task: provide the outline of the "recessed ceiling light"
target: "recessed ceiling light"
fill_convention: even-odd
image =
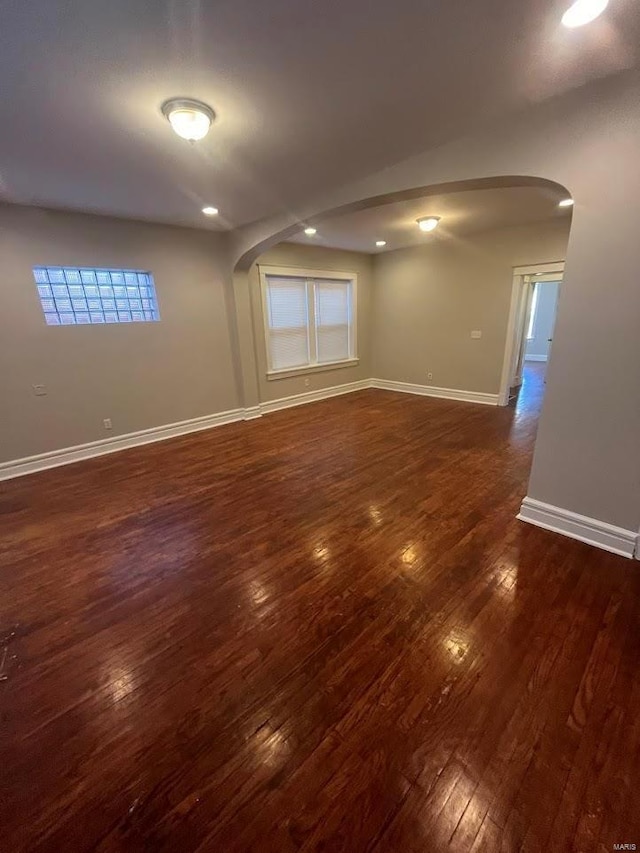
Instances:
[[[218,214],[219,213],[218,209],[212,206],[207,206],[203,208],[202,207],[202,211],[205,215],[210,216],[214,216]]]
[[[432,231],[437,227],[440,220],[440,217],[431,216],[431,217],[422,218],[417,220],[417,223],[420,229],[424,232],[428,232]]]
[[[206,136],[215,117],[213,110],[207,105],[201,102],[189,99],[176,98],[166,101],[161,108],[162,112],[168,120],[176,134],[185,139],[191,141],[200,140]]]
[[[317,234],[317,229],[313,227],[308,227],[304,229],[304,231],[305,235],[309,236],[313,236]]]
[[[386,241],[384,240],[379,240],[374,244],[378,247],[383,247],[386,245]]]
[[[559,207],[570,207],[574,205],[574,200],[571,198],[565,198],[559,202]]]
[[[609,0],[576,0],[565,12],[561,20],[564,26],[570,28],[574,28],[582,26],[594,20],[607,8]]]

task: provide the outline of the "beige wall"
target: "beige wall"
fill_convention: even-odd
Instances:
[[[376,257],[374,265],[373,371],[376,378],[469,391],[498,393],[503,363],[514,266],[561,260],[565,258],[570,220],[564,217],[554,221],[481,233],[467,238],[440,242],[432,240],[427,245],[389,252]],[[471,339],[471,330],[482,331],[481,339]]]
[[[209,232],[0,205],[0,462],[235,408],[239,403],[232,364],[222,236]],[[154,276],[162,321],[156,323],[66,327],[46,327],[32,275],[32,266],[40,264],[66,264],[150,270]],[[48,396],[34,397],[32,384],[46,384]],[[103,418],[112,418],[113,431],[104,431]]]
[[[364,379],[371,378],[370,331],[372,268],[372,257],[366,254],[284,242],[263,254],[251,268],[249,277],[258,380],[259,399],[263,402]],[[334,368],[289,378],[267,379],[267,368],[263,313],[258,268],[259,264],[277,266],[287,266],[306,269],[351,272],[357,273],[357,354],[360,362],[357,366]]]

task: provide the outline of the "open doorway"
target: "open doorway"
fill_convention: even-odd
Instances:
[[[511,304],[499,401],[499,405],[506,405],[518,396],[528,377],[544,384],[547,363],[550,359],[558,299],[564,271],[564,262],[553,262],[527,267],[514,268],[514,273]]]
[[[561,278],[556,275],[548,274],[547,276],[536,278],[532,283],[532,296],[527,325],[524,353],[524,362],[546,363],[549,359],[552,344]]]

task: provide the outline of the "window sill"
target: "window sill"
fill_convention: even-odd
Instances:
[[[333,362],[280,370],[270,371],[267,372],[267,381],[289,378],[311,373],[323,372],[341,368],[352,367],[356,366],[360,363],[358,358],[354,358],[341,361]]]

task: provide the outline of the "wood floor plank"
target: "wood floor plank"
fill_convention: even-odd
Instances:
[[[637,785],[637,756],[640,749],[639,574],[629,561],[520,523],[514,518],[526,488],[543,387],[543,365],[534,365],[516,405],[503,409],[370,390],[17,479],[0,485],[0,849],[15,853],[153,851],[157,853],[228,853],[496,851],[606,851],[623,842],[640,843],[640,790]]]

